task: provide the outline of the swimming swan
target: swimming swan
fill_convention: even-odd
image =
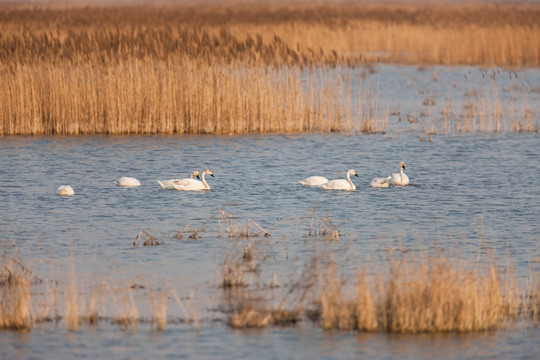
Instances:
[[[75,194],[74,190],[73,189],[70,185],[62,185],[58,188],[57,193],[58,195],[63,196],[71,196]]]
[[[174,190],[175,189],[173,185],[177,185],[178,186],[182,185],[186,185],[193,181],[197,182],[199,181],[194,178],[200,179],[198,171],[194,171],[193,173],[192,171],[190,178],[180,179],[173,179],[161,181],[157,181],[163,190],[164,189]]]
[[[370,187],[379,188],[385,188],[389,186],[389,180],[391,180],[391,176],[386,177],[388,178],[374,178],[370,184]]]
[[[175,190],[190,191],[196,191],[207,190],[211,189],[205,179],[205,175],[209,175],[213,177],[214,177],[213,173],[208,169],[204,169],[201,174],[201,177],[202,181],[197,180],[193,179],[187,183],[177,185],[177,184],[173,183],[172,185]]]
[[[298,182],[304,186],[319,187],[328,182],[329,181],[326,177],[318,176],[312,176]]]
[[[356,187],[352,182],[350,179],[350,175],[353,175],[358,176],[355,170],[354,169],[350,169],[347,173],[347,179],[339,179],[333,180],[321,185],[323,189],[328,190],[347,190],[351,191],[356,189]]]
[[[402,171],[405,169],[405,165],[402,161],[400,167],[400,173],[393,173],[391,176],[391,185],[400,186],[404,186],[409,184],[409,180],[408,176]]]
[[[117,180],[114,181],[117,186],[126,187],[136,187],[141,185],[141,183],[136,178],[130,177],[122,177]]]

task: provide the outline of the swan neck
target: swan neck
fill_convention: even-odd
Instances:
[[[209,189],[209,185],[207,183],[205,179],[205,175],[207,174],[203,173],[202,174],[202,182],[205,187],[205,188]]]
[[[349,184],[351,187],[352,188],[354,186],[350,178],[350,174],[352,173],[348,172],[347,175],[347,180]]]
[[[401,167],[400,170],[400,174],[401,180],[400,178],[402,185],[403,183],[403,175],[404,175],[403,171],[403,167]]]

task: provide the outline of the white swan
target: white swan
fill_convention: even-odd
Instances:
[[[379,188],[385,188],[389,186],[389,180],[391,180],[391,176],[386,177],[388,178],[374,178],[370,184],[370,187]]]
[[[329,181],[326,177],[318,176],[312,176],[298,182],[304,186],[319,187],[328,182]]]
[[[163,190],[164,189],[174,190],[175,189],[173,185],[177,185],[177,186],[190,184],[188,183],[193,182],[197,182],[199,181],[194,178],[200,179],[198,171],[194,171],[193,173],[192,171],[190,178],[180,179],[174,179],[159,181],[160,180],[157,181]]]
[[[63,196],[71,196],[75,194],[74,190],[73,189],[70,185],[62,185],[58,188],[57,193],[58,195]]]
[[[347,179],[339,179],[333,180],[321,185],[323,189],[328,190],[347,190],[351,191],[356,189],[356,187],[352,182],[350,179],[350,175],[353,175],[358,176],[355,170],[354,169],[350,169],[347,173]]]
[[[400,164],[400,173],[393,173],[391,176],[391,182],[390,180],[391,185],[400,186],[404,186],[409,184],[409,180],[408,176],[402,171],[405,169],[405,165],[402,161]]]
[[[136,178],[132,177],[122,177],[117,180],[114,181],[117,186],[126,187],[136,187],[141,185],[141,183]]]
[[[211,189],[205,179],[205,175],[209,175],[213,177],[214,177],[213,173],[208,169],[204,169],[201,174],[201,181],[193,179],[192,178],[190,182],[184,184],[180,184],[178,185],[174,183],[172,185],[175,190],[190,191],[196,191],[207,190]]]

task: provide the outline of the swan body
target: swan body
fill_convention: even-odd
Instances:
[[[391,185],[400,186],[404,186],[409,184],[409,180],[408,176],[404,173],[405,165],[402,161],[400,167],[400,173],[394,173],[391,175],[391,179],[390,181]]]
[[[196,191],[209,190],[212,188],[208,184],[205,179],[205,175],[209,175],[214,177],[213,173],[208,169],[204,169],[201,174],[201,181],[194,179],[189,179],[192,180],[186,183],[177,184],[173,183],[172,185],[175,190],[188,191]]]
[[[354,169],[350,169],[347,173],[347,179],[340,179],[332,180],[326,183],[321,185],[323,189],[328,190],[346,190],[351,191],[356,189],[356,187],[352,182],[350,179],[350,175],[358,176],[355,170]]]
[[[199,171],[195,171],[191,174],[190,178],[180,179],[174,179],[159,181],[160,180],[157,181],[159,185],[160,185],[162,189],[174,190],[175,189],[174,185],[179,186],[186,186],[191,183],[194,182],[199,182],[195,178],[199,179]]]
[[[328,182],[329,181],[326,177],[318,176],[312,176],[298,182],[304,186],[319,187]]]
[[[389,180],[391,180],[391,176],[389,176],[385,178],[374,178],[370,184],[370,187],[379,188],[385,188],[389,186]]]
[[[71,196],[75,194],[74,190],[73,189],[70,185],[62,185],[58,188],[57,193],[58,195],[63,196]]]
[[[117,186],[126,187],[136,187],[141,185],[141,183],[136,178],[130,177],[122,177],[117,180],[114,181]]]

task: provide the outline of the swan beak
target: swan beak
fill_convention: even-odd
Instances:
[[[358,177],[358,174],[357,173],[353,174],[357,177]]]
[[[211,175],[213,178],[214,176],[214,174],[212,173],[208,174]]]

